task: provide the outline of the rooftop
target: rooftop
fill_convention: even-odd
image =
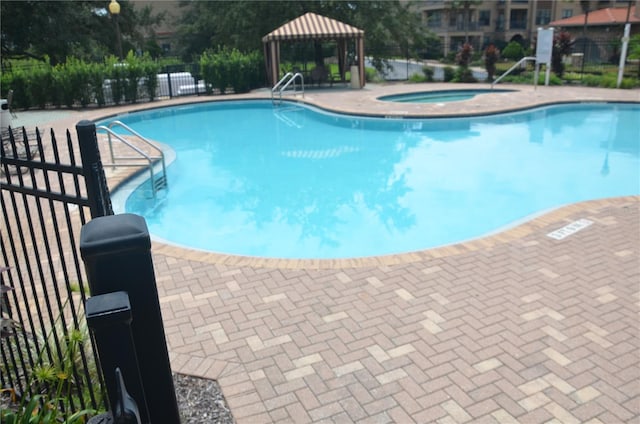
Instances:
[[[635,13],[636,6],[632,6],[630,9],[626,7],[622,8],[608,8],[596,10],[588,13],[587,20],[587,26],[600,26],[623,25],[627,22],[627,16],[629,17],[628,22],[634,24],[640,23],[640,18],[637,17]],[[576,15],[569,18],[553,21],[548,24],[548,26],[561,27],[583,26],[585,23],[585,14]]]

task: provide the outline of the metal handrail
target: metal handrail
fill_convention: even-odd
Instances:
[[[278,82],[272,89],[272,93],[279,89],[280,86],[285,83],[285,82],[288,78],[293,76],[293,73],[291,72],[287,72]]]
[[[114,167],[121,166],[145,166],[149,171],[152,189],[154,199],[157,191],[156,185],[154,167],[154,160],[160,160],[162,167],[162,178],[164,178],[164,186],[167,187],[166,174],[166,166],[164,153],[160,148],[144,137],[120,121],[113,121],[107,126],[97,126],[96,131],[106,131],[108,138],[111,160],[111,164],[102,164],[105,166],[110,166]],[[160,156],[152,156],[133,144],[123,137],[112,130],[113,126],[119,126],[124,128],[132,134],[139,138],[143,142],[159,152]],[[112,138],[113,137],[140,155],[142,157],[118,157],[114,156]],[[147,160],[147,165],[135,164],[117,164],[115,160],[138,160],[143,159]]]
[[[496,84],[506,76],[512,71],[519,66],[524,62],[528,61],[526,60],[531,60],[535,61],[537,57],[530,56],[528,57],[524,57],[510,68],[504,73],[499,77],[491,83],[491,88],[493,89],[495,84]]]
[[[143,136],[139,133],[120,121],[116,120],[111,122],[108,126],[109,130],[110,129],[116,126],[121,127],[128,131],[130,133],[138,138],[147,145],[159,152],[162,165],[163,174],[166,174],[166,167],[164,154],[163,150],[156,145],[151,141]],[[110,151],[112,159],[112,162],[114,162],[113,149],[112,147],[110,134],[108,133],[109,142],[110,146]]]
[[[272,101],[275,105],[275,101],[274,94],[277,92],[279,96],[278,102],[281,103],[282,99],[282,94],[293,82],[294,86],[294,93],[296,93],[295,82],[296,78],[300,78],[302,96],[304,97],[304,76],[299,72],[295,73],[289,72],[285,74],[285,76],[272,88],[271,93]]]

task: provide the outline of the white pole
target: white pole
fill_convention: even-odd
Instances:
[[[630,24],[626,23],[625,25],[623,38],[622,39],[622,47],[620,56],[619,67],[618,72],[617,83],[616,87],[619,88],[621,84],[623,76],[624,71],[624,67],[626,60],[628,46],[630,34]]]
[[[535,67],[534,78],[534,90],[538,89],[537,88],[539,75],[539,70],[540,64],[536,61]]]
[[[545,86],[547,86],[549,85],[550,75],[551,68],[548,63],[546,66],[545,79]]]

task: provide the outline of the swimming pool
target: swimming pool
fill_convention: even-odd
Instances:
[[[493,93],[512,92],[516,90],[502,89],[469,89],[467,90],[449,90],[429,91],[390,95],[379,97],[377,100],[406,103],[440,103],[460,101],[472,99],[479,94]]]
[[[274,108],[269,101],[234,101],[181,106],[115,117],[148,137],[171,145],[178,159],[168,167],[169,189],[158,200],[148,199],[148,188],[144,184],[130,194],[114,192],[114,204],[119,212],[127,211],[145,216],[153,237],[175,244],[221,253],[265,257],[294,258],[338,258],[372,256],[420,250],[483,236],[553,207],[589,199],[640,194],[639,104],[576,104],[540,108],[516,113],[471,118],[415,119],[385,119],[343,116],[292,103]]]

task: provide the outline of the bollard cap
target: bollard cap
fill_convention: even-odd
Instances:
[[[151,242],[146,222],[143,217],[133,214],[119,214],[106,216],[95,218],[82,227],[80,237],[80,249],[82,258],[85,259],[97,256],[132,251],[150,251],[151,246]]]
[[[127,293],[123,291],[119,291],[90,297],[85,303],[85,310],[87,322],[91,329],[99,329],[121,324],[130,324],[132,320],[131,308],[129,298]]]

